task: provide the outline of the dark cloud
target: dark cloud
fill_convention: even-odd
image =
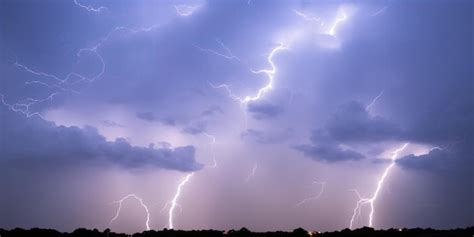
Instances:
[[[52,165],[57,164],[70,165],[88,162],[92,164],[112,164],[128,169],[135,169],[151,167],[184,171],[193,171],[203,167],[195,161],[195,150],[193,146],[178,147],[173,149],[166,148],[154,150],[153,146],[145,147],[133,146],[123,138],[119,138],[112,142],[106,141],[95,128],[91,127],[80,128],[74,127],[57,126],[53,123],[36,118],[28,119],[21,115],[1,109],[2,120],[0,124],[3,138],[0,144],[0,155],[4,164],[32,164]]]
[[[217,114],[223,114],[224,112],[220,106],[214,105],[216,106],[212,106],[202,112],[202,115],[205,116],[211,116]]]
[[[182,132],[185,133],[193,135],[197,135],[202,133],[205,132],[206,129],[208,125],[208,122],[206,121],[195,121],[197,122],[192,122],[186,126],[182,129]]]
[[[137,114],[136,112],[136,117],[143,120],[150,122],[154,122],[159,120],[158,119],[152,112],[138,112]]]
[[[283,107],[267,102],[262,102],[258,101],[260,102],[252,102],[248,104],[247,109],[253,116],[254,118],[259,120],[272,118],[276,117],[281,114],[282,114],[283,110]]]
[[[310,139],[312,144],[303,144],[292,147],[301,152],[306,156],[313,158],[315,160],[330,162],[334,162],[350,160],[360,160],[364,158],[364,155],[349,149],[342,149],[338,144],[349,143],[358,143],[379,142],[387,140],[398,140],[402,135],[401,130],[395,124],[390,122],[379,116],[371,116],[362,104],[355,101],[351,101],[338,107],[336,111],[326,122],[322,128],[313,131]]]
[[[329,118],[324,127],[313,132],[311,139],[313,142],[326,141],[328,140],[342,142],[374,142],[392,139],[397,139],[401,137],[402,132],[394,123],[390,122],[379,116],[371,116],[362,104],[355,101],[351,101],[340,106],[334,114]]]
[[[176,121],[174,119],[170,118],[161,118],[155,115],[154,113],[150,112],[138,112],[137,114],[136,112],[136,117],[142,120],[149,122],[159,122],[166,125],[170,126],[174,126],[176,125]]]
[[[121,128],[125,127],[125,126],[114,121],[110,120],[102,120],[101,123],[103,126],[108,127],[117,127]]]
[[[332,163],[335,162],[351,160],[359,160],[364,158],[363,155],[355,151],[348,149],[343,149],[333,144],[321,144],[317,145],[298,145],[293,148],[302,152],[305,156],[309,157],[314,160],[319,161],[323,161]]]
[[[413,170],[424,170],[445,175],[454,174],[466,173],[466,171],[471,172],[474,167],[473,163],[474,151],[471,144],[462,142],[446,148],[432,148],[429,153],[417,156],[412,154],[396,160],[397,164],[403,168]]]
[[[241,134],[241,139],[245,141],[256,142],[254,143],[265,144],[273,144],[280,143],[286,140],[292,136],[293,132],[294,131],[290,128],[282,131],[273,131],[273,133],[266,132],[261,130],[253,129],[248,129],[242,133]]]

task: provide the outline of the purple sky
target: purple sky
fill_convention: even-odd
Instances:
[[[474,225],[473,182],[474,87],[473,80],[473,3],[469,1],[374,1],[368,2],[340,1],[200,0],[190,1],[2,0],[0,4],[0,228],[45,227],[68,231],[81,227],[127,232],[166,228],[187,229],[227,229],[245,227],[255,231],[290,230],[298,227],[324,231],[371,225],[375,228],[412,227],[453,228]]]

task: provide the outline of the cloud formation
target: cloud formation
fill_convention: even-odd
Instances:
[[[311,145],[305,144],[303,145],[298,145],[294,147],[297,150],[302,152],[305,156],[309,157],[314,160],[327,162],[331,163],[335,162],[351,160],[359,160],[365,158],[363,155],[355,151],[348,149],[344,149],[334,144],[325,144]]]
[[[113,142],[106,141],[104,137],[99,134],[96,128],[88,126],[84,128],[57,126],[53,123],[44,121],[38,118],[32,118],[28,119],[21,115],[13,113],[2,108],[0,112],[2,116],[1,128],[3,132],[3,137],[9,137],[0,143],[0,153],[2,163],[23,164],[73,165],[86,163],[108,165],[116,165],[126,169],[158,168],[185,171],[199,170],[203,166],[195,161],[195,148],[191,146],[155,149],[152,145],[145,147],[133,146],[123,138],[118,138]]]

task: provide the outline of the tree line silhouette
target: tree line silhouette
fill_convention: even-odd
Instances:
[[[133,234],[115,233],[107,229],[102,232],[96,229],[91,230],[83,228],[77,229],[70,233],[60,232],[56,230],[50,229],[33,228],[28,230],[19,228],[8,230],[0,229],[0,237],[62,237],[202,237],[292,237],[338,237],[342,236],[359,237],[400,237],[404,236],[411,237],[439,237],[443,236],[464,237],[474,237],[474,227],[462,229],[441,230],[416,228],[412,229],[397,229],[377,230],[368,227],[364,227],[356,230],[345,229],[341,231],[327,232],[308,231],[301,228],[296,229],[290,232],[281,231],[267,232],[252,232],[245,228],[238,230],[220,231],[222,230],[191,230],[187,231],[183,230],[164,229],[160,231],[151,230]]]

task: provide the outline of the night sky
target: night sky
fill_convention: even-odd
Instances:
[[[127,232],[166,228],[185,229],[227,229],[245,227],[254,231],[305,229],[325,231],[371,226],[375,228],[408,227],[456,228],[474,225],[474,154],[473,1],[329,1],[307,0],[284,1],[258,0],[135,1],[63,0],[0,0],[0,228],[45,227],[68,231],[81,227]]]

